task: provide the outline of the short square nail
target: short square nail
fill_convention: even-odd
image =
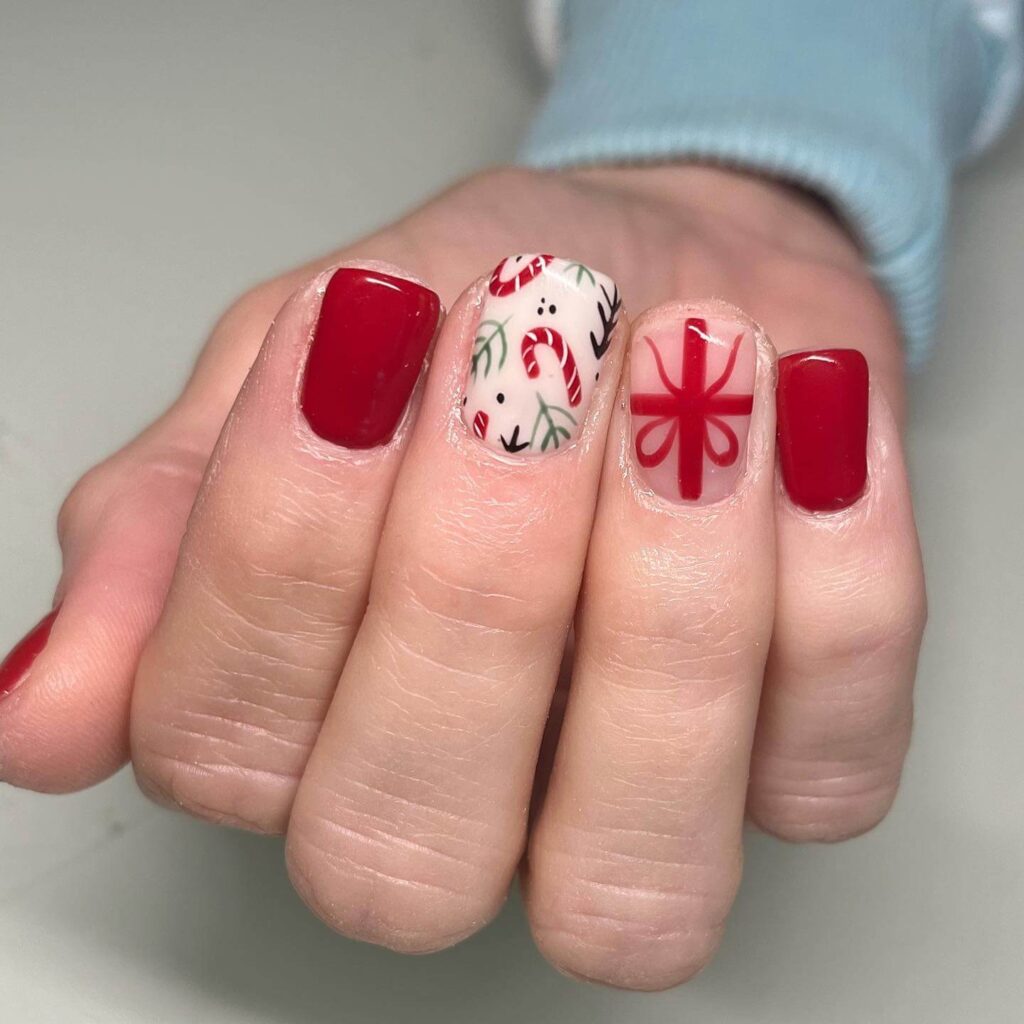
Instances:
[[[27,676],[33,664],[48,642],[51,630],[60,608],[56,608],[48,614],[27,633],[9,653],[0,665],[0,699],[12,692]]]
[[[477,439],[498,452],[524,456],[550,454],[572,442],[581,429],[613,337],[622,304],[612,279],[580,262],[546,254],[512,255],[501,262],[490,276],[473,347],[463,400],[463,420]]]
[[[630,403],[633,451],[643,479],[659,496],[674,502],[712,504],[734,492],[745,470],[747,440],[752,412],[757,355],[754,333],[750,326],[723,318],[691,316],[674,323],[667,323],[633,337],[630,365]]]
[[[859,351],[851,349],[828,349],[788,354],[779,360],[777,395],[777,440],[782,478],[786,491],[794,503],[810,511],[827,512],[840,510],[853,504],[863,494],[867,477],[866,455],[868,420],[869,373],[866,359]]]
[[[413,281],[368,269],[338,268],[327,284],[304,372],[300,400],[301,409],[314,433],[335,444],[353,449],[367,449],[387,443],[394,434],[417,381],[440,316],[441,302],[433,291]]]

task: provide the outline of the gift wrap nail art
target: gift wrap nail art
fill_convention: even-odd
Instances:
[[[745,469],[747,437],[753,408],[756,353],[755,337],[748,326],[720,318],[691,316],[678,323],[668,323],[633,340],[630,373],[631,389],[630,404],[634,453],[643,478],[656,493],[670,501],[706,504],[721,500],[735,490]]]
[[[501,262],[491,274],[474,340],[463,400],[463,420],[476,438],[497,451],[517,455],[551,454],[572,441],[580,431],[609,350],[621,307],[619,292],[611,279],[580,262],[544,254],[512,255]]]

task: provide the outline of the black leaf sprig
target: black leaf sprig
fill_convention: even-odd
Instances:
[[[611,342],[612,336],[622,304],[617,286],[613,286],[613,294],[609,295],[607,288],[603,284],[601,288],[607,308],[599,299],[598,310],[602,325],[602,336],[599,341],[594,331],[590,332],[590,340],[595,358],[599,360],[604,356]]]

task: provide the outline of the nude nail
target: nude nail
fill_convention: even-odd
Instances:
[[[753,330],[745,324],[719,317],[689,316],[633,337],[630,365],[630,403],[633,451],[643,479],[658,495],[671,501],[709,504],[722,500],[735,490],[745,470],[747,438],[753,406],[753,393],[757,356]]]

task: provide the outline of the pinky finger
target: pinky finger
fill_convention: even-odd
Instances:
[[[778,570],[775,629],[768,663],[752,763],[747,813],[764,830],[793,841],[834,841],[869,830],[885,816],[895,796],[910,735],[913,685],[925,616],[924,580],[898,426],[880,387],[868,387],[868,365],[858,351],[794,352],[780,359],[778,401],[781,480],[776,503]]]

